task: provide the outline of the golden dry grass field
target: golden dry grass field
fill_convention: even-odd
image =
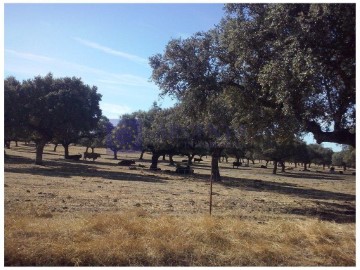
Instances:
[[[95,161],[81,161],[63,160],[63,148],[59,146],[57,152],[53,152],[53,145],[45,146],[43,166],[34,165],[35,147],[19,143],[18,147],[12,144],[12,149],[7,149],[4,167],[5,265],[50,266],[78,265],[83,266],[174,266],[355,266],[355,177],[349,169],[343,174],[331,174],[326,170],[312,167],[308,173],[297,168],[273,176],[271,168],[261,169],[259,163],[233,169],[231,157],[228,163],[219,163],[223,182],[213,184],[213,215],[209,217],[209,188],[210,156],[192,166],[195,172],[191,176],[174,174],[175,167],[160,159],[159,167],[163,170],[157,172],[149,170],[150,156],[145,154],[143,161],[138,161],[139,153],[119,153],[119,159],[136,159],[137,170],[131,170],[126,166],[121,168],[106,149],[95,149],[102,156]],[[84,147],[70,146],[70,154],[84,153]],[[185,158],[174,156],[176,162]]]

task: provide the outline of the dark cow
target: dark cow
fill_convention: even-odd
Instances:
[[[266,170],[267,166],[263,165],[261,165],[261,168],[265,168]]]
[[[76,161],[81,160],[79,159],[83,156],[80,154],[76,155],[69,155],[65,158],[67,159],[74,160],[78,160]]]
[[[233,169],[236,165],[237,168],[242,165],[242,162],[233,162]]]
[[[198,162],[199,164],[200,161],[204,161],[200,158],[194,158],[194,162]]]
[[[100,154],[96,153],[92,153],[84,152],[84,156],[83,159],[93,159],[93,161],[97,159],[97,158],[101,156]]]
[[[181,166],[177,167],[177,168],[175,172],[181,174],[190,174],[194,173],[194,172],[193,168],[192,170],[190,166],[182,167],[184,166]]]
[[[120,166],[129,166],[136,163],[135,162],[134,160],[122,160],[117,164]]]

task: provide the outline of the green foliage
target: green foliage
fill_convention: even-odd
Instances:
[[[76,141],[81,135],[96,127],[101,115],[101,111],[99,107],[99,102],[101,99],[101,95],[97,93],[97,88],[86,85],[78,78],[70,78],[68,77],[55,79],[50,73],[44,77],[38,76],[33,79],[28,79],[20,84],[12,77],[6,78],[5,83],[6,88],[5,103],[6,115],[5,130],[15,130],[16,134],[25,134],[37,144],[36,164],[42,164],[42,151],[45,144],[53,139],[66,145]],[[17,108],[17,111],[11,108]]]
[[[239,100],[248,101],[240,103],[249,108],[257,109],[254,105],[259,107],[260,120],[264,112],[263,107],[292,119],[293,123],[305,131],[312,132],[319,143],[325,141],[355,145],[355,4],[228,4],[227,9],[228,16],[220,24],[221,45],[227,49],[228,58],[223,58],[226,78],[229,84],[234,85],[240,95]],[[254,118],[254,122],[259,122],[259,118]]]
[[[337,166],[342,166],[346,165],[346,166],[355,168],[356,166],[356,153],[355,148],[351,147],[344,147],[342,151],[333,153],[332,158],[332,165]]]

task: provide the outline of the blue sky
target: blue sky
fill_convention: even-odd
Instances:
[[[151,69],[148,63],[148,58],[157,53],[162,53],[170,38],[187,37],[198,31],[206,31],[218,23],[223,15],[223,4],[5,4],[5,33],[5,76],[13,75],[20,80],[31,78],[37,75],[45,75],[51,71],[55,77],[70,76],[81,77],[86,84],[97,86],[99,92],[103,95],[101,105],[104,115],[110,118],[118,118],[122,113],[151,108],[153,101],[157,101],[165,107],[175,103],[168,98],[162,101],[158,96],[159,91],[155,84],[149,81],[151,74]]]
[[[145,110],[149,109],[155,100],[163,107],[168,107],[175,103],[169,98],[159,99],[159,90],[154,83],[150,81],[151,69],[148,63],[148,58],[157,53],[162,53],[167,43],[173,38],[186,38],[199,31],[207,31],[216,25],[224,15],[223,4],[113,4],[50,4],[38,4],[4,3],[4,76],[14,75],[18,80],[28,79],[38,75],[45,75],[50,72],[56,77],[70,76],[81,77],[85,84],[98,86],[98,92],[102,94],[102,100],[100,104],[104,115],[112,119],[117,119],[121,114],[135,111],[140,109]],[[341,149],[333,144],[325,144],[326,148],[330,146],[337,151]],[[311,136],[307,136],[306,141],[312,144]]]

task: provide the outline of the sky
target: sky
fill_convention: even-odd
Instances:
[[[110,118],[119,118],[119,115],[141,109],[148,110],[155,100],[165,108],[175,103],[169,98],[159,99],[160,90],[150,79],[152,71],[148,63],[149,57],[163,52],[167,43],[173,38],[186,38],[198,31],[204,31],[208,30],[218,23],[223,15],[223,4],[217,4],[5,4],[5,24],[4,28],[5,42],[5,64],[4,71],[5,77],[12,75],[19,80],[28,79],[38,75],[43,76],[50,72],[56,77],[73,76],[82,78],[84,83],[97,86],[98,92],[102,94],[101,107],[104,115]]]
[[[215,3],[195,4],[191,3],[187,4],[135,4],[113,3],[108,4],[72,3],[63,4],[49,3],[4,3],[4,77],[14,76],[20,81],[33,78],[39,75],[44,76],[50,72],[56,77],[73,76],[80,77],[85,84],[98,86],[98,92],[102,94],[102,100],[100,106],[104,115],[111,119],[118,119],[120,115],[139,110],[148,110],[155,100],[161,107],[170,107],[176,102],[169,97],[159,98],[160,90],[150,79],[152,70],[148,63],[148,58],[158,53],[163,53],[166,45],[172,38],[186,38],[199,31],[206,31],[218,24],[224,15],[223,4]],[[333,144],[327,144],[323,146],[332,148],[336,151],[341,151],[340,147]],[[311,134],[305,138],[308,143],[314,143]]]

